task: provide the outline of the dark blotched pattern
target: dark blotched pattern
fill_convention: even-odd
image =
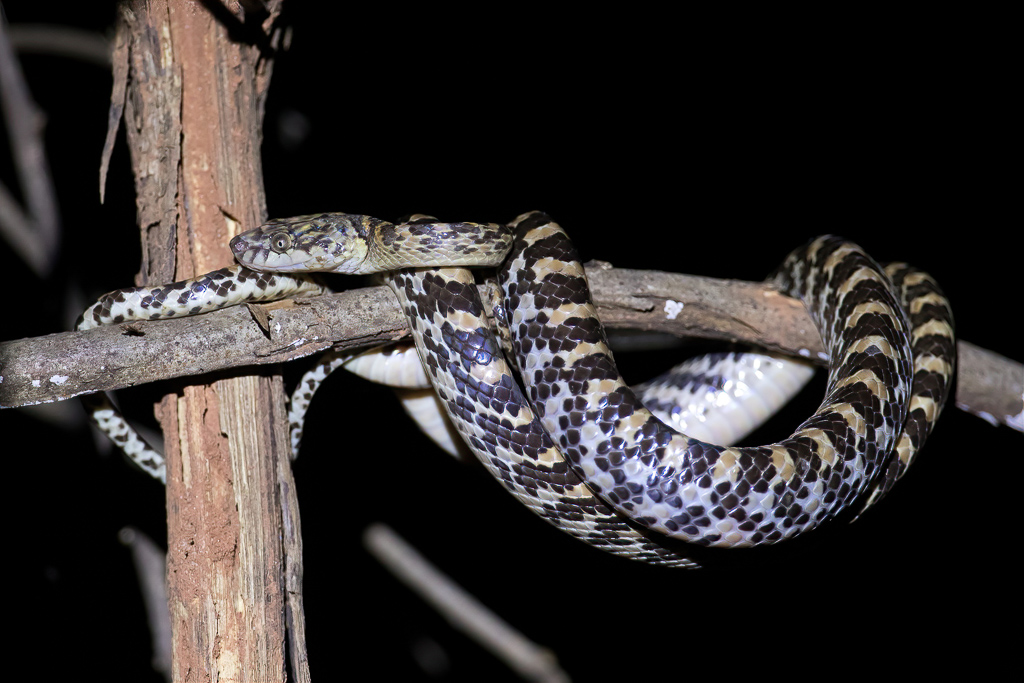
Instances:
[[[831,359],[828,391],[821,408],[784,442],[762,447],[726,448],[690,439],[671,430],[648,413],[618,375],[590,299],[586,278],[566,234],[541,213],[518,218],[513,253],[501,273],[513,347],[533,407],[565,457],[597,493],[621,513],[650,528],[700,545],[741,546],[775,542],[809,529],[842,510],[873,486],[885,488],[890,478],[877,476],[888,467],[910,405],[911,354],[905,315],[886,275],[855,246],[836,237],[818,238],[792,254],[773,280],[783,291],[804,300],[819,327]],[[942,375],[949,378],[950,361]]]
[[[854,245],[834,237],[820,237],[794,252],[770,281],[803,300],[818,325],[831,359],[829,385],[821,408],[784,442],[760,447],[728,448],[694,440],[673,431],[654,418],[619,378],[575,251],[565,234],[542,213],[529,213],[515,220],[516,243],[500,274],[505,295],[495,317],[505,321],[530,401],[512,378],[485,318],[471,274],[461,268],[393,272],[390,282],[408,316],[424,367],[459,432],[492,474],[535,513],[570,534],[613,553],[654,563],[693,567],[676,539],[712,546],[743,546],[775,542],[814,527],[863,495],[863,509],[878,500],[907,469],[942,409],[954,368],[953,330],[947,303],[929,277],[899,264],[888,269],[901,298],[875,264]],[[424,216],[399,225],[364,216],[322,214],[275,221],[231,240],[239,262],[269,270],[367,272],[446,262],[494,264],[509,246],[509,230],[495,224],[441,223]],[[239,303],[323,291],[314,282],[234,267],[163,287],[124,289],[106,295],[85,313],[79,329],[120,321],[189,315]],[[115,412],[103,417],[108,431],[130,451],[138,440]],[[159,454],[139,450],[132,456],[159,477],[163,466]],[[908,346],[907,316],[914,331],[913,357]]]

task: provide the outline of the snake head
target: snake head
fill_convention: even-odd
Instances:
[[[337,213],[325,213],[275,220],[234,237],[229,244],[238,263],[254,270],[280,272],[332,272],[352,274],[367,272],[364,265],[368,249],[366,237],[370,230],[386,222],[366,216]]]

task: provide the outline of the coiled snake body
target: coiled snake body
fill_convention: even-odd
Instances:
[[[494,224],[438,224],[427,218],[397,226],[365,217],[331,213],[273,222],[232,239],[231,245],[239,264],[262,271],[283,272],[384,270],[408,318],[423,366],[463,439],[494,476],[533,511],[570,534],[613,553],[660,564],[695,566],[669,537],[703,545],[736,547],[776,542],[816,526],[861,498],[865,509],[889,489],[909,465],[941,410],[954,368],[953,331],[948,306],[930,277],[901,265],[890,266],[887,276],[856,246],[833,237],[818,238],[792,254],[772,279],[782,290],[804,300],[830,353],[828,391],[820,409],[789,438],[771,446],[732,448],[707,444],[675,432],[652,417],[620,379],[589,296],[586,277],[564,232],[546,216],[537,212],[522,215],[509,226],[516,242],[506,260],[507,231]],[[448,264],[451,255],[436,256],[450,242],[458,259],[468,255],[471,263],[498,264],[503,295],[494,316],[504,321],[529,400],[519,388],[486,321],[471,273],[463,268],[418,268]],[[97,322],[116,321],[123,308],[102,300],[85,315]],[[399,246],[418,258],[410,263],[392,259]]]

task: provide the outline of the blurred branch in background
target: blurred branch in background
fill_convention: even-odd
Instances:
[[[23,196],[24,209],[8,188],[0,183],[0,234],[40,279],[46,277],[54,267],[59,248],[59,219],[55,194],[43,144],[44,116],[35,106],[15,55],[15,49],[4,21],[0,17],[0,101],[11,149],[11,155]],[[37,44],[44,34],[37,30],[28,34],[35,39],[29,43]]]

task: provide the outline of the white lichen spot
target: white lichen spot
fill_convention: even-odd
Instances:
[[[664,308],[667,319],[675,319],[684,308],[684,304],[681,302],[677,302],[673,300],[666,300]]]
[[[1008,426],[1019,431],[1024,432],[1024,411],[1015,415],[1008,415],[1005,421]]]
[[[65,383],[69,380],[69,376],[54,375],[50,378],[50,382],[59,386]]]
[[[988,412],[984,411],[977,411],[973,414],[987,422],[993,426],[999,426],[999,420],[995,416]]]

